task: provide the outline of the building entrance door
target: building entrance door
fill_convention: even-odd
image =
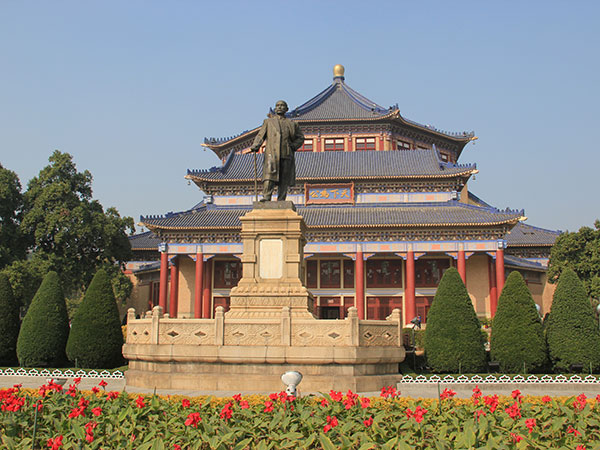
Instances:
[[[338,307],[324,306],[320,308],[320,318],[323,319],[340,319],[340,308]]]

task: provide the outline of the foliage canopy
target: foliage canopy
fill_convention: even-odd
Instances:
[[[429,366],[436,372],[450,372],[457,373],[480,372],[485,368],[486,356],[480,324],[465,286],[458,272],[454,267],[446,270],[440,282],[435,296],[427,317],[427,324],[425,334],[425,353]]]
[[[16,360],[16,346],[20,323],[19,310],[19,306],[14,297],[8,278],[5,274],[0,273],[0,362],[11,366]]]
[[[546,344],[541,320],[530,292],[521,274],[514,270],[509,275],[499,298],[497,311],[492,323],[492,332],[490,346],[491,359],[500,363],[501,370],[508,373],[518,373],[524,370],[524,364],[526,371],[537,371],[543,368],[547,362],[547,355]]]

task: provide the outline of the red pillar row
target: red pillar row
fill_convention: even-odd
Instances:
[[[490,257],[490,260],[488,266],[489,289],[490,295],[490,311],[491,317],[494,317],[496,312],[497,306],[497,301],[498,297],[496,281],[496,271],[495,266],[494,259]]]
[[[178,299],[179,277],[179,262],[177,258],[175,258],[171,266],[171,279],[170,292],[169,313],[170,317],[177,318]]]
[[[365,306],[364,273],[364,259],[362,250],[356,251],[356,300],[355,305],[356,303],[357,312],[359,320],[364,320],[365,316]]]
[[[416,315],[415,292],[415,277],[414,258],[414,254],[412,250],[407,251],[406,266],[405,304],[405,310],[404,319],[407,326],[410,322]]]
[[[204,268],[203,253],[196,253],[195,276],[195,280],[194,303],[194,318],[202,318],[202,304]]]
[[[167,252],[161,252],[161,256],[160,277],[159,305],[165,313],[167,304],[167,297],[168,275],[168,256]]]
[[[207,260],[204,272],[203,285],[202,318],[211,318],[211,292],[212,264],[211,260]]]

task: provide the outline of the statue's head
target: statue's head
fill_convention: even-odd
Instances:
[[[279,100],[276,104],[274,110],[277,115],[284,115],[288,110],[288,106],[286,102],[282,100]]]

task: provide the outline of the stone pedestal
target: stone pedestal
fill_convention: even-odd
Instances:
[[[305,226],[302,217],[296,213],[293,202],[256,202],[252,211],[240,218],[242,225],[241,237],[243,242],[242,277],[237,286],[230,291],[230,309],[226,314],[226,318],[256,318],[279,317],[283,307],[289,307],[292,317],[312,318],[313,306],[314,302],[312,296],[301,281]]]
[[[237,287],[231,290],[229,311],[224,314],[222,307],[217,307],[214,319],[194,319],[170,318],[158,307],[141,319],[136,319],[133,308],[128,313],[127,340],[122,354],[129,360],[129,369],[126,373],[127,385],[152,389],[184,389],[196,391],[239,391],[272,392],[284,389],[280,377],[285,371],[296,370],[304,374],[300,389],[304,392],[326,392],[330,390],[376,391],[399,381],[398,363],[404,360],[405,354],[402,344],[402,323],[400,311],[395,309],[386,320],[359,320],[356,308],[350,307],[346,320],[318,320],[312,315],[313,298],[301,281],[305,227],[302,217],[297,214],[291,202],[255,203],[254,209],[242,217],[243,275]]]

